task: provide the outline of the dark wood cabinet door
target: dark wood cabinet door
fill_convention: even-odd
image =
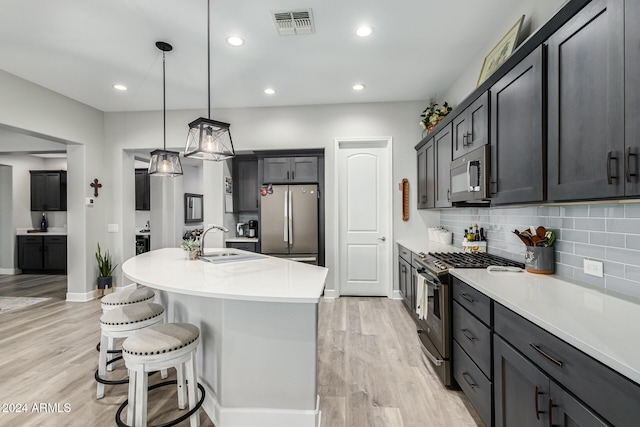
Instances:
[[[251,159],[240,159],[235,163],[236,187],[235,191],[237,194],[237,207],[236,211],[241,212],[253,212],[258,211],[259,207],[258,161],[256,157]]]
[[[491,175],[490,182],[492,204],[498,204],[544,201],[544,167],[545,157],[543,127],[543,51],[541,45],[497,82],[491,89]]]
[[[411,303],[409,287],[410,287],[410,273],[411,269],[410,265],[406,261],[399,257],[398,259],[399,275],[399,288],[402,295],[404,304],[410,309]]]
[[[489,143],[489,100],[488,93],[486,92],[481,95],[470,105],[466,108],[452,121],[453,125],[452,134],[452,158],[455,159],[473,150]]]
[[[640,113],[640,27],[640,1],[626,1],[625,6],[625,126],[624,167],[625,196],[640,196],[640,120],[638,120]]]
[[[44,194],[44,202],[45,210],[52,211],[57,211],[61,210],[61,176],[60,172],[52,172],[50,173],[45,173],[45,178],[44,183],[45,187]]]
[[[30,171],[31,197],[31,211],[66,211],[67,206],[66,183],[66,171]]]
[[[591,199],[622,196],[624,191],[623,176],[624,118],[623,114],[624,94],[624,17],[622,0],[593,0],[548,39],[548,199],[553,201],[581,199]]]
[[[22,270],[41,270],[43,267],[43,238],[40,236],[18,236],[18,268]]]
[[[553,381],[550,381],[550,397],[545,404],[546,411],[551,413],[551,418],[549,421],[549,425],[560,427],[606,427],[610,425],[604,421]],[[629,420],[631,426],[635,423],[631,420]]]
[[[66,236],[44,236],[43,255],[43,269],[48,270],[66,270],[67,266],[67,249]]]
[[[297,183],[314,183],[318,182],[318,161],[317,157],[295,157],[291,158],[290,169],[290,182]]]
[[[417,209],[427,209],[427,161],[426,157],[427,149],[426,145],[420,148],[416,153],[417,161]]]
[[[290,162],[291,158],[286,157],[280,158],[272,158],[266,157],[263,162],[264,168],[263,179],[265,183],[288,183],[290,179]]]
[[[258,252],[257,249],[257,243],[255,242],[226,242],[226,247],[228,248],[232,248],[253,252]]]
[[[435,184],[434,188],[435,194],[435,207],[451,207],[450,194],[450,163],[452,159],[452,126],[450,123],[434,137],[435,153],[435,160],[434,164],[435,172]]]
[[[150,211],[150,177],[147,169],[135,169],[135,205],[137,210]]]
[[[31,184],[31,211],[41,211],[45,210],[45,177],[44,173],[37,172],[31,172],[31,178],[30,176]]]
[[[426,151],[425,155],[426,163],[426,208],[430,209],[435,207],[435,181],[436,177],[435,172],[435,141],[432,139],[426,146]]]
[[[517,426],[521,427],[548,426],[549,379],[546,375],[503,340],[496,334],[494,338],[494,389],[495,423],[496,427],[506,427]]]

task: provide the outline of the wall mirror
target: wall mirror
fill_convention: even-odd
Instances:
[[[199,194],[185,193],[185,224],[194,223],[201,223],[203,220],[203,195]]]

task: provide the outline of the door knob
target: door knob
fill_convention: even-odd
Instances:
[[[383,237],[378,238],[378,240],[383,241],[383,242],[386,241],[386,237],[383,236]]]

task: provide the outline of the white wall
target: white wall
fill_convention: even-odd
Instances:
[[[0,274],[13,274],[15,266],[14,257],[15,239],[15,232],[13,227],[12,202],[13,187],[12,166],[0,164]]]

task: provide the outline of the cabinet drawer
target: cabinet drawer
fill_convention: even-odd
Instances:
[[[486,426],[491,426],[492,402],[492,383],[484,376],[482,372],[455,341],[453,344],[453,354],[454,360],[453,375],[456,380],[476,410]]]
[[[66,243],[66,236],[44,236],[44,242],[45,244],[54,243]]]
[[[257,251],[255,242],[226,242],[226,247],[229,248],[233,248],[248,251],[255,252]]]
[[[631,420],[640,420],[640,387],[625,377],[599,362],[562,340],[499,304],[495,304],[495,331],[514,347],[599,414],[614,425],[634,425]]]
[[[401,245],[398,245],[398,248],[399,256],[409,263],[413,262],[412,261],[412,252],[406,248]]]
[[[43,242],[43,236],[18,236],[18,242],[21,244],[31,243],[40,244]]]
[[[453,299],[487,325],[491,326],[491,299],[485,295],[453,276]]]
[[[490,329],[472,315],[454,300],[453,305],[453,337],[475,363],[482,371],[487,378],[492,379],[491,370],[491,333]],[[454,366],[458,361],[454,360]]]

